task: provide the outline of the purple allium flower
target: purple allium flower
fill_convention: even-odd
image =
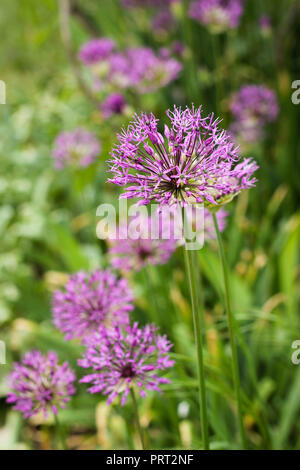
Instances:
[[[167,4],[168,6],[176,0],[122,0],[122,4],[123,3],[125,7],[133,8],[138,7],[150,7],[152,6],[158,8],[156,7],[161,7],[165,8]]]
[[[110,95],[106,98],[106,99],[101,105],[100,107],[105,118],[109,118],[111,115],[116,114],[122,114],[123,111],[126,105],[126,102],[123,96],[119,93],[114,93]]]
[[[62,132],[57,137],[54,144],[54,148],[52,154],[55,162],[55,166],[57,169],[61,169],[66,166],[71,165],[82,167],[87,167],[96,159],[99,154],[101,149],[99,141],[94,134],[83,129],[78,128],[73,131]]]
[[[116,323],[121,324],[129,322],[128,314],[133,308],[132,302],[133,296],[125,279],[119,279],[112,273],[108,270],[101,271],[99,270],[92,273],[79,272],[71,276],[64,289],[55,291],[53,297],[53,319],[54,325],[64,333],[66,339],[79,338],[83,338],[91,334],[101,325],[111,326]]]
[[[125,193],[120,197],[127,198],[138,198],[141,204],[147,204],[152,201],[170,205],[175,204],[204,203],[206,207],[217,209],[222,205],[228,202],[242,190],[255,186],[256,179],[251,176],[258,167],[252,159],[239,160],[238,149],[234,145],[228,133],[218,127],[219,122],[213,115],[203,116],[201,107],[182,110],[174,105],[174,110],[168,110],[167,115],[171,121],[171,128],[165,125],[164,136],[159,132],[158,121],[153,114],[148,114],[135,115],[131,124],[118,135],[119,143],[112,151],[109,163],[113,178],[108,181],[121,186],[125,186]]]
[[[161,87],[165,86],[177,78],[182,66],[175,58],[165,58],[157,56],[151,48],[130,48],[121,53],[112,54],[110,61],[109,81],[114,85],[124,88],[132,87],[140,93],[145,93],[155,91]]]
[[[14,409],[24,413],[25,418],[30,417],[37,413],[43,411],[45,418],[50,410],[56,415],[58,412],[58,408],[65,408],[65,404],[70,400],[70,396],[76,392],[73,384],[76,378],[74,373],[66,362],[59,366],[56,353],[51,351],[47,355],[43,355],[40,351],[33,351],[28,353],[22,358],[20,362],[14,363],[14,369],[8,377],[8,381],[12,391],[8,393],[7,402],[14,404]]]
[[[231,130],[236,135],[240,135],[245,142],[252,142],[263,137],[263,128],[266,124],[275,120],[278,114],[278,105],[275,93],[270,89],[264,86],[250,85],[244,85],[238,92],[233,95],[230,105],[230,109],[236,121],[232,126]]]
[[[239,25],[240,18],[243,12],[244,4],[244,0],[196,0],[191,3],[189,13],[190,17],[210,27],[213,32],[221,32],[235,28]]]
[[[271,20],[270,16],[266,15],[262,15],[259,20],[260,28],[265,32],[266,32],[270,31],[271,27]]]
[[[170,29],[174,26],[175,22],[175,19],[170,9],[168,8],[164,8],[157,12],[157,13],[153,18],[152,23],[153,29],[156,31],[165,31]]]
[[[117,325],[114,329],[106,329],[102,327],[87,340],[86,344],[87,348],[83,358],[78,361],[79,365],[85,368],[93,368],[95,372],[82,378],[79,382],[93,384],[88,390],[92,393],[101,393],[108,396],[108,404],[110,404],[118,394],[122,394],[121,404],[124,405],[132,386],[138,387],[141,396],[145,398],[146,390],[160,391],[160,385],[169,383],[168,379],[159,376],[158,372],[173,366],[174,362],[170,359],[168,354],[172,346],[165,336],[160,336],[157,332],[157,328],[153,325],[148,325],[139,328],[137,322],[132,326],[127,326],[123,329]]]
[[[114,48],[115,44],[111,39],[107,38],[101,38],[97,39],[93,39],[88,42],[82,46],[79,52],[79,59],[87,65],[92,65],[101,61],[108,59]]]
[[[182,56],[185,50],[185,44],[180,41],[174,41],[172,44],[172,48],[175,54],[179,56],[179,57],[183,57]]]
[[[149,216],[140,216],[132,220],[134,227],[134,233],[130,233],[130,224],[119,226],[117,235],[115,239],[110,238],[108,241],[109,245],[109,253],[111,260],[112,266],[118,269],[123,269],[127,271],[133,270],[137,271],[149,264],[165,264],[176,248],[176,241],[172,235],[172,227],[167,234],[168,227],[164,227],[164,220],[158,213],[157,217]],[[168,239],[163,235],[168,235]]]

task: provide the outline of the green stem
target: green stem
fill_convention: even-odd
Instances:
[[[222,81],[220,75],[221,61],[220,63],[221,55],[219,45],[219,34],[211,34],[212,47],[214,62],[214,66],[215,88],[215,112],[218,117],[220,117],[222,113],[221,106],[222,99],[223,95],[223,89]]]
[[[199,303],[197,293],[195,267],[193,261],[192,252],[185,247],[184,246],[186,270],[188,275],[189,281],[193,316],[195,340],[197,353],[198,372],[199,388],[200,416],[203,441],[203,446],[205,450],[209,450],[209,442],[208,425],[206,396],[204,370],[203,347],[201,329],[201,322],[200,315],[198,311],[199,307]]]
[[[197,291],[198,301],[198,305],[200,320],[200,327],[202,332],[205,331],[205,319],[204,314],[205,310],[204,305],[204,293],[203,286],[202,277],[199,264],[198,253],[196,249],[194,252],[193,250],[193,257],[194,267],[196,275],[196,282],[198,287]],[[203,343],[205,346],[206,342],[206,338],[203,334],[202,337]]]
[[[65,450],[69,449],[68,448],[65,439],[63,435],[62,430],[57,414],[53,413],[55,422],[55,425],[56,431],[59,436],[60,441],[62,449]]]
[[[161,321],[162,319],[159,313],[160,311],[159,305],[157,300],[158,290],[153,279],[153,271],[151,271],[152,266],[149,265],[143,268],[145,284],[147,287],[146,292],[147,290],[147,298],[148,304],[150,308],[152,317],[154,322],[160,326],[161,326]]]
[[[141,446],[142,450],[145,450],[145,446],[142,429],[141,427],[138,409],[136,398],[133,388],[130,389],[133,405],[135,417],[138,433],[140,438]]]
[[[237,403],[238,420],[240,435],[242,443],[244,449],[247,449],[247,442],[243,419],[242,408],[242,403],[240,381],[238,362],[237,349],[234,328],[234,317],[231,308],[230,298],[229,291],[229,283],[227,266],[223,244],[221,234],[218,225],[217,219],[215,214],[213,214],[214,225],[216,231],[219,248],[219,252],[222,266],[225,294],[225,299],[226,311],[228,320],[230,340],[232,357],[232,363],[233,379],[235,392]]]

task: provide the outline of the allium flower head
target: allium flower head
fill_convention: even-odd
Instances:
[[[163,8],[155,15],[152,21],[152,25],[154,30],[157,31],[165,31],[169,30],[173,27],[175,23],[175,19],[170,9],[168,8]]]
[[[72,166],[87,167],[96,159],[99,154],[101,149],[99,141],[94,134],[83,129],[78,128],[73,131],[60,133],[55,140],[54,147],[52,154],[55,162],[55,166],[58,170],[68,165]]]
[[[106,99],[101,105],[101,109],[105,118],[107,118],[114,114],[121,114],[126,106],[126,102],[123,96],[119,93],[114,93],[110,95],[109,95]]]
[[[50,352],[45,356],[39,351],[33,351],[26,354],[20,362],[14,364],[14,368],[12,372],[7,378],[12,391],[8,393],[7,402],[14,404],[14,409],[24,413],[25,418],[30,417],[37,413],[43,411],[45,418],[50,410],[56,415],[58,412],[58,408],[65,408],[66,404],[70,399],[70,396],[76,392],[73,384],[76,378],[66,361],[60,366],[55,352]]]
[[[235,135],[241,135],[243,139],[248,142],[252,142],[263,137],[263,127],[270,122],[274,121],[278,114],[278,105],[275,93],[270,89],[264,86],[250,85],[244,85],[238,92],[233,95],[230,105],[230,109],[236,121],[232,126],[232,130]]]
[[[138,218],[138,226],[135,234],[130,234],[130,225],[124,225],[119,226],[116,238],[108,240],[109,246],[109,255],[111,259],[112,266],[118,269],[123,269],[127,271],[134,270],[139,270],[149,264],[165,264],[176,248],[176,241],[172,235],[172,230],[165,234],[170,236],[164,239],[164,230],[162,217],[143,216]]]
[[[210,27],[212,31],[217,33],[232,29],[237,27],[243,12],[244,0],[196,0],[191,3],[189,13],[190,17]]]
[[[109,57],[115,46],[114,41],[108,38],[101,38],[97,39],[93,39],[88,42],[82,46],[79,52],[79,59],[84,63],[89,66],[99,62],[105,60]]]
[[[168,379],[158,376],[159,372],[173,366],[174,362],[170,359],[168,354],[172,346],[165,336],[160,336],[157,332],[157,328],[153,325],[148,325],[139,328],[137,322],[132,326],[127,326],[123,329],[117,326],[113,329],[106,329],[102,327],[86,341],[86,351],[83,358],[78,361],[81,367],[95,369],[93,373],[82,378],[80,382],[93,384],[88,390],[92,393],[101,393],[108,396],[108,404],[110,404],[118,394],[122,394],[121,404],[124,404],[132,386],[138,387],[141,396],[145,398],[146,390],[160,391],[160,385],[169,383]]]
[[[263,32],[269,32],[271,29],[272,25],[270,16],[266,15],[262,15],[259,19],[259,23],[260,27]]]
[[[64,333],[66,339],[86,337],[95,331],[101,325],[109,326],[118,323],[122,324],[128,322],[128,314],[133,308],[132,302],[133,296],[125,279],[119,279],[112,273],[108,270],[99,270],[92,273],[79,272],[71,276],[64,289],[55,291],[53,297],[53,319],[54,325]]]
[[[175,59],[170,57],[164,58],[154,53],[153,49],[147,48],[130,48],[121,53],[112,54],[110,61],[109,81],[114,85],[123,88],[127,88],[132,87],[140,93],[152,92],[166,85],[176,79],[182,67],[180,63]]]
[[[182,110],[175,106],[173,110],[168,110],[167,114],[171,122],[171,127],[165,126],[163,136],[158,127],[158,121],[153,114],[135,115],[131,124],[118,135],[119,143],[111,152],[110,169],[114,176],[110,181],[121,186],[125,186],[125,192],[121,197],[139,199],[139,204],[147,204],[153,201],[163,204],[179,204],[183,206],[192,203],[204,203],[207,207],[218,209],[224,204],[229,201],[242,190],[254,186],[256,179],[251,176],[258,167],[255,162],[250,159],[240,161],[237,149],[234,145],[229,134],[218,127],[219,121],[213,115],[203,116],[201,107]]]
[[[251,119],[258,121],[262,125],[275,120],[278,114],[278,106],[276,96],[273,90],[261,85],[244,85],[238,92],[233,95],[230,106],[231,111],[236,119],[240,120]]]

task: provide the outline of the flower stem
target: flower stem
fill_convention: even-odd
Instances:
[[[200,315],[198,311],[199,305],[197,293],[196,282],[195,268],[194,266],[192,252],[185,247],[184,247],[186,270],[188,275],[189,281],[193,316],[195,340],[197,353],[198,372],[199,388],[200,416],[203,441],[203,446],[205,450],[209,449],[208,421],[207,416],[207,409],[206,396],[204,372],[203,351],[203,347],[201,329],[201,322]]]
[[[237,402],[238,420],[240,435],[242,443],[244,449],[247,449],[247,442],[243,419],[242,408],[242,403],[239,372],[237,350],[234,328],[234,317],[231,308],[230,298],[229,291],[229,283],[227,266],[223,244],[221,234],[218,225],[217,219],[215,214],[213,212],[213,219],[218,241],[219,251],[222,267],[224,284],[225,294],[225,302],[228,321],[231,349],[232,359],[232,363],[233,379],[236,398]]]
[[[59,441],[60,439],[61,446],[63,450],[67,450],[68,448],[65,439],[63,435],[62,430],[57,414],[53,413],[55,422],[55,427],[56,431],[59,436]]]
[[[143,450],[145,450],[145,446],[142,429],[141,427],[138,409],[135,393],[132,387],[130,390],[133,403],[133,405],[135,417],[137,428],[141,444],[142,451]]]

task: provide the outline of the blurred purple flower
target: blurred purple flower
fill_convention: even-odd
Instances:
[[[242,119],[249,118],[258,119],[263,124],[270,122],[275,120],[278,114],[278,106],[275,93],[270,89],[261,85],[245,85],[236,93],[234,95],[231,101],[230,107],[231,111],[236,119]]]
[[[159,11],[156,14],[153,18],[152,23],[153,29],[156,31],[164,31],[169,30],[173,27],[175,23],[175,19],[170,9],[168,8],[164,8]]]
[[[170,4],[175,2],[177,0],[121,0],[124,6],[127,7],[131,8],[140,7],[152,7],[150,6],[157,7],[166,7],[166,5],[170,5]]]
[[[108,326],[118,323],[119,324],[128,323],[129,319],[128,314],[133,308],[133,296],[125,279],[119,279],[112,273],[108,270],[101,271],[99,270],[92,273],[79,272],[71,276],[64,289],[55,291],[53,295],[52,305],[54,325],[64,333],[66,339],[79,338],[83,338],[91,334],[102,324]]]
[[[269,31],[271,28],[271,20],[270,16],[266,15],[262,15],[259,20],[260,28],[264,31]]]
[[[191,3],[189,13],[190,17],[206,25],[211,28],[213,32],[221,32],[238,27],[241,15],[242,15],[244,6],[244,0],[196,0]]]
[[[14,404],[14,409],[24,413],[24,417],[28,418],[39,412],[43,412],[46,418],[50,410],[55,414],[58,414],[58,408],[65,408],[66,404],[70,399],[70,396],[76,392],[73,384],[76,378],[74,373],[66,362],[59,366],[57,356],[55,352],[50,352],[45,356],[39,351],[33,351],[28,353],[22,358],[20,362],[14,363],[14,369],[8,377],[8,381],[10,386],[13,391],[9,392],[6,402]]]
[[[109,57],[112,52],[114,48],[114,41],[108,38],[100,38],[98,39],[93,39],[88,42],[82,46],[79,52],[79,59],[87,65],[92,65],[101,61],[105,60]]]
[[[155,325],[149,325],[139,328],[137,322],[132,326],[127,326],[123,329],[117,325],[114,329],[106,329],[102,327],[85,341],[87,347],[83,358],[78,361],[79,366],[86,368],[93,368],[95,372],[82,378],[79,382],[93,384],[88,390],[92,393],[101,393],[108,396],[108,404],[110,404],[118,394],[122,394],[121,404],[124,405],[131,388],[136,385],[142,398],[146,396],[146,390],[160,391],[160,385],[169,383],[168,379],[159,376],[158,372],[173,366],[174,362],[170,359],[168,354],[172,346],[165,336],[158,335]]]
[[[177,56],[182,57],[183,54],[185,50],[185,44],[180,41],[174,41],[171,46],[174,52]]]
[[[230,103],[230,109],[236,121],[235,121],[231,127],[232,132],[246,142],[252,142],[262,138],[263,134],[263,127],[267,124],[275,120],[279,111],[276,95],[272,90],[264,86],[250,85],[245,85],[236,93],[233,96]]]
[[[111,115],[116,114],[122,114],[123,111],[126,105],[126,102],[123,96],[119,93],[113,93],[107,97],[105,101],[101,104],[100,108],[105,118],[109,118]]]
[[[127,233],[130,229],[130,224],[119,226],[116,238],[108,240],[109,246],[109,253],[111,260],[112,266],[118,269],[123,269],[127,271],[133,270],[137,271],[149,264],[165,264],[176,248],[176,241],[172,235],[172,227],[164,227],[164,221],[159,213],[156,217],[152,216],[141,216],[132,219],[134,223],[136,219],[137,226],[134,234]]]
[[[141,204],[147,204],[153,201],[167,205],[177,204],[204,203],[206,207],[217,209],[222,205],[228,202],[240,191],[255,186],[256,179],[251,176],[258,167],[252,159],[246,159],[239,162],[238,148],[235,147],[228,133],[218,127],[219,122],[213,115],[203,116],[201,107],[182,110],[174,105],[174,110],[168,110],[167,115],[171,121],[171,128],[165,125],[164,136],[158,131],[158,121],[153,114],[148,114],[135,115],[131,124],[118,135],[119,143],[112,151],[109,163],[113,178],[108,181],[121,186],[126,186],[123,198],[138,198]]]
[[[62,132],[57,137],[54,143],[54,148],[52,154],[55,162],[55,166],[57,169],[61,169],[66,166],[71,165],[82,167],[87,167],[96,159],[99,154],[101,149],[99,141],[94,134],[83,129],[78,128],[73,131]]]
[[[93,40],[83,46],[80,52],[81,60],[88,65],[93,65],[92,70],[95,89],[105,90],[105,86],[110,91],[129,88],[133,88],[140,93],[155,91],[161,87],[165,86],[177,78],[177,77],[183,66],[177,60],[171,57],[162,57],[156,54],[151,48],[143,47],[129,48],[122,51],[113,51],[114,43],[107,38]]]
[[[110,59],[110,69],[108,78],[109,82],[116,86],[123,88],[127,88],[132,87],[140,93],[145,93],[154,91],[168,84],[172,81],[176,79],[183,66],[176,59],[160,57],[154,53],[152,49],[148,48],[130,48],[121,53],[113,54]]]

